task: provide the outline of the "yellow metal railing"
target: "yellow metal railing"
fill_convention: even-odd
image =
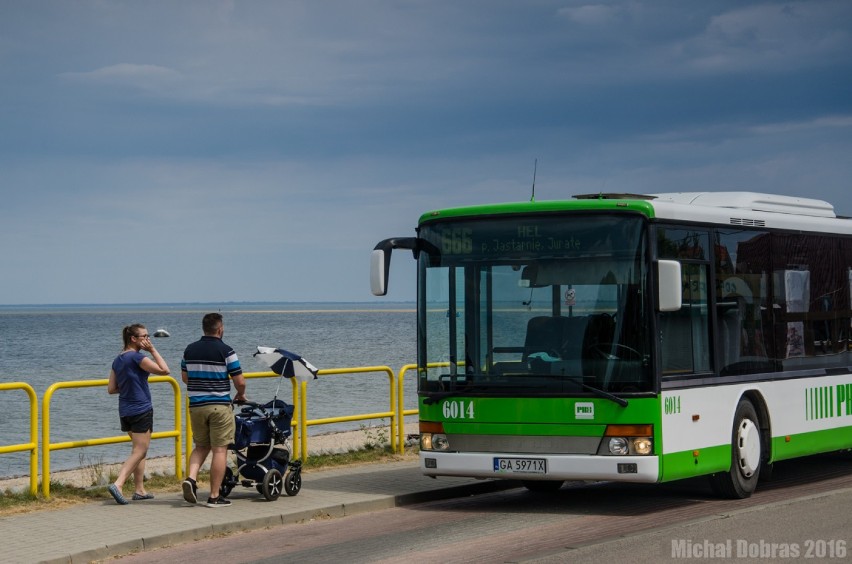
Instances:
[[[12,382],[8,383],[0,383],[0,390],[5,390],[20,389],[25,391],[29,397],[30,417],[30,442],[14,445],[9,445],[0,447],[0,454],[17,452],[30,451],[30,494],[34,495],[37,493],[38,467],[37,457],[38,447],[38,422],[37,397],[33,388],[28,384],[21,382]]]
[[[384,418],[391,418],[390,435],[392,450],[397,451],[397,442],[395,430],[401,419],[396,410],[397,403],[396,398],[397,387],[393,370],[387,366],[367,366],[369,367],[323,369],[318,371],[318,376],[321,377],[338,374],[353,374],[385,372],[389,379],[389,398],[390,408],[387,412],[365,413],[310,420],[306,420],[307,412],[307,382],[302,382],[301,407],[299,411],[301,428],[305,430],[301,435],[302,444],[301,453],[301,458],[304,463],[307,458],[307,427],[312,426]]]
[[[102,386],[108,386],[108,379],[73,381],[55,383],[48,388],[42,401],[42,489],[44,497],[49,499],[50,489],[50,453],[54,450],[58,450],[127,442],[131,440],[129,436],[118,436],[57,443],[50,443],[50,402],[55,391],[59,389],[69,389]],[[178,479],[182,478],[181,469],[181,393],[177,381],[170,376],[153,376],[148,379],[149,383],[169,382],[174,392],[175,418],[175,427],[173,431],[158,432],[152,433],[151,439],[175,438],[175,473]]]
[[[413,364],[403,365],[397,375],[389,366],[376,366],[324,369],[318,371],[318,377],[349,374],[382,373],[387,375],[389,383],[389,411],[345,415],[308,420],[308,384],[291,379],[293,414],[293,459],[299,458],[306,463],[308,450],[308,427],[347,422],[390,418],[390,447],[395,452],[402,453],[404,449],[404,417],[418,414],[418,409],[404,410],[404,387],[403,382],[405,373],[418,367]],[[108,386],[108,379],[56,382],[46,390],[42,402],[42,488],[44,496],[50,498],[50,452],[57,450],[130,442],[129,436],[118,436],[54,443],[50,443],[51,414],[49,405],[56,390],[104,386]],[[150,376],[149,383],[168,382],[172,387],[175,399],[174,430],[152,433],[152,439],[175,438],[175,475],[180,480],[183,476],[185,459],[187,472],[193,441],[189,413],[188,396],[183,400],[178,382],[172,376]],[[0,447],[0,454],[30,450],[30,492],[36,494],[38,487],[38,400],[32,387],[22,382],[0,384],[0,390],[13,389],[24,389],[30,397],[30,418],[31,442]],[[281,376],[271,372],[244,373],[245,378],[273,378]],[[446,362],[427,365],[428,368],[447,366]],[[186,454],[183,458],[181,445],[183,436]]]

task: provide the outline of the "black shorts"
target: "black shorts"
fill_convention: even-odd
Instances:
[[[120,417],[121,425],[121,430],[124,432],[139,433],[145,433],[153,430],[153,410],[148,411],[140,414],[130,416]]]

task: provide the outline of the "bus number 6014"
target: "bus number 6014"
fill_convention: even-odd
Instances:
[[[681,413],[681,400],[680,396],[669,396],[665,397],[664,404],[665,415],[676,414]]]
[[[451,400],[443,403],[442,409],[444,418],[449,419],[474,419],[474,405],[472,401],[456,400]]]

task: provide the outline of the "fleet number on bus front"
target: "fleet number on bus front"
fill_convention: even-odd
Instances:
[[[474,419],[474,406],[473,401],[456,400],[444,401],[442,408],[444,419]]]

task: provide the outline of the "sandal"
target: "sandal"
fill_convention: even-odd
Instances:
[[[129,502],[122,494],[121,492],[115,484],[111,484],[108,488],[109,492],[117,503],[121,505],[127,505]]]

